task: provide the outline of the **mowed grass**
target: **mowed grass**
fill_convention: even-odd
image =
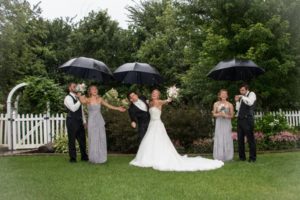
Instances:
[[[139,168],[128,165],[133,156],[109,156],[107,164],[97,165],[84,162],[78,162],[74,164],[69,163],[67,155],[43,156],[22,156],[0,157],[0,199],[7,199],[11,200],[18,199],[38,200],[59,199],[99,199],[103,200],[108,199],[128,199],[132,200],[137,199],[145,200],[150,199],[157,200],[161,199],[165,200],[172,199],[197,199],[209,200],[228,199],[232,200],[257,199],[281,199],[285,200],[292,199],[300,199],[300,152],[259,154],[258,161],[254,164],[246,162],[234,161],[226,163],[224,167],[216,170],[200,172],[163,172],[157,171],[147,168]]]

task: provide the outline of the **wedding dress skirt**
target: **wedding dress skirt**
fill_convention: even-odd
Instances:
[[[151,167],[154,169],[162,171],[200,171],[211,170],[219,168],[225,164],[222,161],[209,159],[204,158],[199,156],[193,157],[182,156],[178,154],[166,131],[165,127],[160,118],[161,114],[161,110],[157,107],[153,107],[149,110],[151,118],[147,131],[141,143],[137,154],[135,158],[129,164],[140,167]]]

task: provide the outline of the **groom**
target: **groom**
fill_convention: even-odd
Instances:
[[[84,119],[82,107],[80,102],[78,99],[76,92],[76,84],[72,82],[68,86],[69,94],[65,97],[64,101],[64,105],[66,106],[68,112],[66,120],[66,123],[68,135],[68,142],[70,161],[72,163],[76,162],[76,151],[75,142],[77,138],[77,140],[79,144],[81,155],[81,160],[84,161],[88,161],[88,156],[86,152],[86,141],[84,125]]]
[[[250,91],[249,92],[249,88],[247,84],[243,84],[242,86],[241,84],[239,91],[240,91],[240,95],[236,95],[235,97],[237,114],[238,118],[238,125],[237,129],[238,135],[238,143],[239,159],[242,161],[246,160],[245,150],[244,137],[246,136],[248,141],[249,147],[249,162],[255,162],[256,160],[256,147],[254,135],[254,110],[256,98],[256,94],[254,92]]]
[[[129,92],[127,96],[131,103],[128,110],[131,121],[131,125],[133,129],[134,128],[138,127],[139,142],[141,142],[147,130],[149,123],[150,120],[149,107],[146,101],[146,98],[142,96],[139,97],[135,92]]]

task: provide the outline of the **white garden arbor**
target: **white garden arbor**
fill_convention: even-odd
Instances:
[[[7,111],[5,119],[5,126],[7,141],[7,145],[9,150],[25,149],[33,149],[53,141],[54,136],[65,133],[65,118],[63,114],[57,114],[51,117],[50,114],[50,103],[47,104],[47,112],[39,114],[18,114],[18,102],[19,96],[17,96],[15,101],[12,102],[14,95],[19,89],[24,87],[28,85],[28,83],[20,83],[13,88],[10,92],[7,99]],[[14,107],[12,106],[14,102]]]

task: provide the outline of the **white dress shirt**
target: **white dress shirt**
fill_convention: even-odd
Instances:
[[[246,105],[251,106],[252,106],[256,100],[256,94],[253,92],[248,91],[244,97],[243,95],[240,99],[240,101],[236,102],[236,110],[239,111],[241,104],[242,100]],[[238,111],[237,114],[238,116]]]
[[[147,112],[147,106],[142,100],[138,99],[135,103],[134,101],[134,105],[138,107],[139,109],[144,111]]]
[[[70,92],[69,95],[66,96],[64,100],[64,104],[70,111],[75,112],[78,110],[81,105],[81,104],[77,97],[75,96],[76,95]],[[82,115],[83,123],[86,123],[86,120],[85,115],[83,111],[83,106],[82,108]],[[72,96],[75,100],[76,99],[78,100],[74,105],[74,100],[73,102]]]

